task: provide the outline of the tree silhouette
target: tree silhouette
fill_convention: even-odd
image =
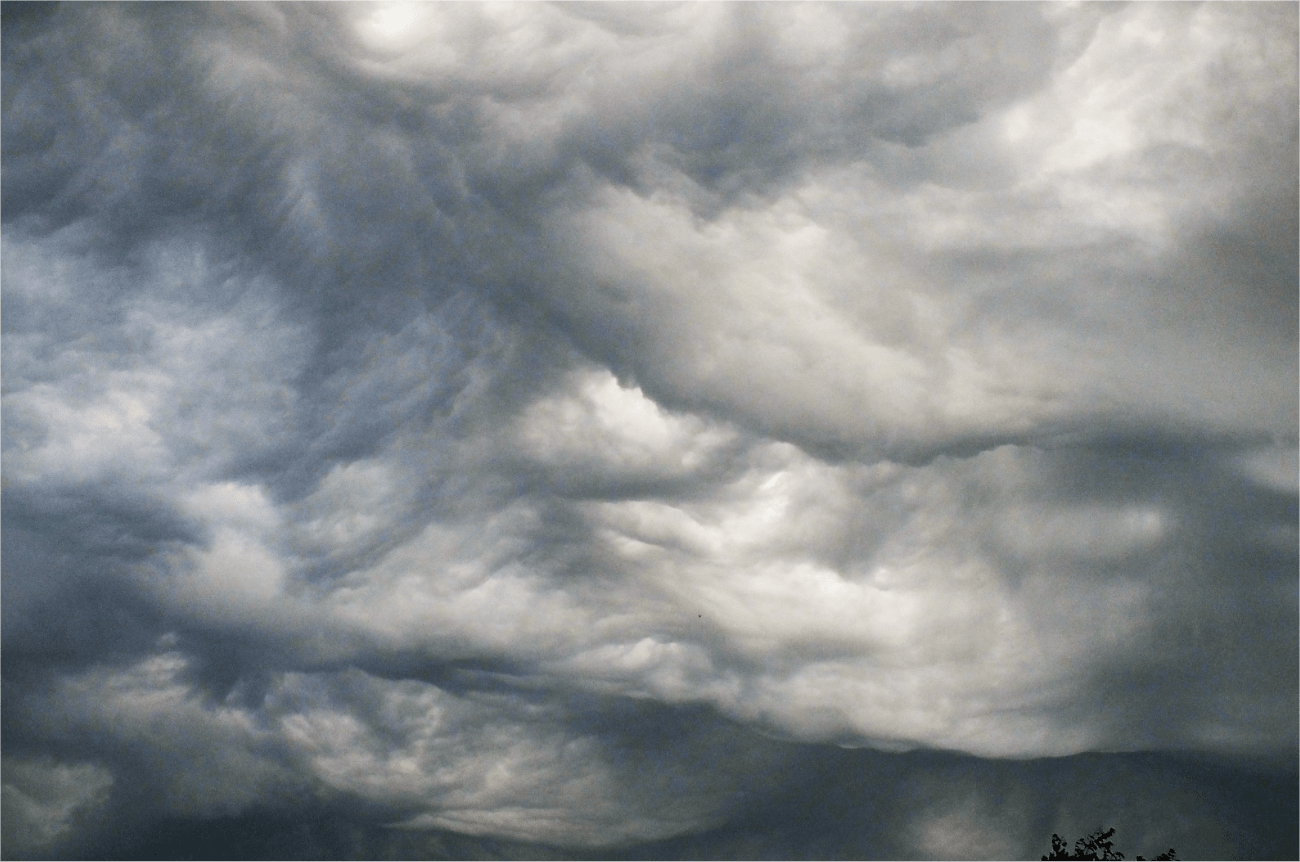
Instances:
[[[1112,838],[1116,830],[1112,828],[1104,831],[1099,828],[1092,834],[1075,842],[1074,851],[1069,853],[1067,843],[1059,835],[1053,834],[1051,851],[1049,855],[1042,856],[1041,860],[1124,860],[1124,854],[1114,850]],[[1177,860],[1176,851],[1171,847],[1167,852],[1157,855],[1154,860]],[[1139,856],[1135,858],[1141,862],[1144,858]]]

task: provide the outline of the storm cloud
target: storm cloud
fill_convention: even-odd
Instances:
[[[480,856],[1037,858],[1050,837],[1116,824],[1128,853],[1295,858],[1298,731],[1297,13],[1295,4],[5,4],[3,29],[3,698],[5,856]]]

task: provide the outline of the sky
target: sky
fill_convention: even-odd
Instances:
[[[1104,825],[1129,858],[1175,848],[1182,858],[1295,858],[1298,849],[1297,8],[1296,3],[94,4],[3,6],[3,603],[3,845],[5,858],[1031,858]]]

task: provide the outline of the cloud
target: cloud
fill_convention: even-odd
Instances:
[[[1170,81],[1203,80],[1222,64],[1249,76],[1261,57],[1294,64],[1285,37],[1269,38],[1235,19],[1218,30],[1209,10],[1195,16],[1149,9],[1103,21],[1087,51],[1040,91],[1007,111],[993,102],[924,149],[975,147],[987,158],[945,175],[933,167],[899,190],[888,160],[846,152],[806,166],[781,194],[700,222],[683,194],[611,186],[556,231],[566,267],[558,303],[599,357],[632,375],[653,398],[705,410],[825,452],[915,459],[955,446],[983,446],[1098,428],[1159,427],[1292,437],[1296,414],[1291,345],[1293,252],[1281,235],[1265,254],[1276,275],[1222,273],[1223,259],[1265,240],[1266,231],[1241,232],[1212,202],[1234,195],[1241,214],[1294,198],[1295,172],[1265,154],[1279,139],[1257,137],[1292,95],[1290,84],[1258,85],[1217,109],[1185,97]],[[1270,179],[1220,190],[1223,172]],[[1247,354],[1270,365],[1263,375],[1240,363]],[[1284,324],[1264,335],[1259,324],[1269,317]],[[1270,224],[1291,224],[1279,211]],[[1105,121],[1106,136],[1088,131]]]
[[[41,734],[110,761],[114,771],[158,792],[156,804],[165,814],[209,817],[243,811],[254,802],[282,806],[308,794],[352,798],[376,807],[403,829],[441,829],[558,844],[605,846],[655,838],[714,825],[745,795],[740,786],[789,758],[772,743],[739,727],[722,727],[701,715],[663,711],[635,730],[574,725],[600,712],[600,702],[588,702],[583,716],[559,699],[480,690],[458,694],[416,679],[385,679],[354,669],[337,673],[281,673],[258,697],[236,689],[218,701],[206,697],[187,682],[189,661],[173,649],[124,668],[92,670],[65,678],[30,710],[41,714]],[[32,810],[33,826],[21,820],[18,832],[50,843],[74,806],[103,802],[112,773],[100,766],[53,766],[51,780],[93,772],[82,794],[46,812],[15,784],[21,818]]]
[[[691,835],[756,856],[726,835],[808,780],[850,781],[824,758],[903,770],[870,791],[914,800],[843,840],[933,858],[1018,855],[1043,836],[1029,773],[1008,777],[1002,797],[926,770],[933,749],[987,759],[1171,751],[1277,765],[1296,751],[1295,9],[1248,6],[1026,6],[730,5],[211,5],[199,7],[75,6],[5,10],[4,435],[5,728],[22,854],[60,847],[139,849],[70,811],[110,811],[146,831],[172,820],[284,816],[351,806],[359,824],[555,849],[645,848]],[[832,846],[776,825],[760,834],[795,856]],[[1171,792],[1171,811],[1202,804]]]
[[[97,808],[105,803],[113,783],[112,776],[107,771],[92,764],[65,765],[39,761],[17,761],[8,757],[4,764],[3,796],[6,815],[4,841],[7,852],[16,855],[37,854],[47,850],[72,830],[72,820],[83,810]]]

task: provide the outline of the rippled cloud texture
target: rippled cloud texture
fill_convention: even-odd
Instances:
[[[551,855],[1037,858],[1051,835],[1116,824],[1128,853],[1295,858],[1297,827],[1297,7],[1293,4],[575,4],[258,4],[5,6],[3,31],[3,550],[4,850],[6,855]]]

